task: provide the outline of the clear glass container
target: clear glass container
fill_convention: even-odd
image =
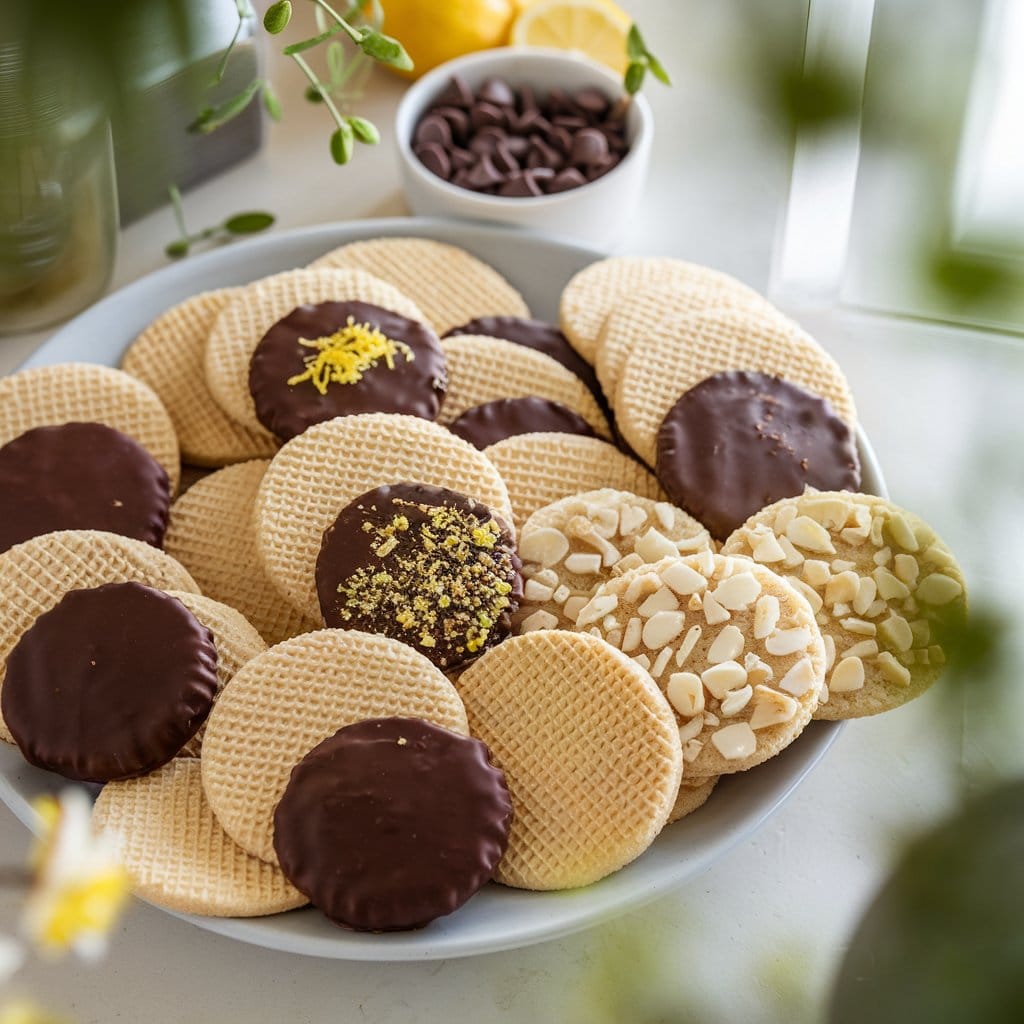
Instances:
[[[40,60],[38,52],[29,60],[23,42],[16,37],[0,38],[0,334],[27,332],[64,320],[94,301],[107,286],[114,265],[118,219],[112,143],[108,115],[98,96],[67,62]]]

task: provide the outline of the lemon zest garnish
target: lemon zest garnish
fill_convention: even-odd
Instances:
[[[364,371],[373,368],[383,359],[390,370],[395,369],[395,357],[402,354],[407,362],[414,361],[415,355],[407,344],[389,338],[377,328],[367,323],[357,324],[353,317],[349,316],[346,325],[333,333],[313,340],[300,338],[299,345],[315,350],[314,354],[304,357],[305,371],[288,379],[288,385],[293,386],[310,381],[321,395],[326,395],[329,383],[354,384],[362,379]]]

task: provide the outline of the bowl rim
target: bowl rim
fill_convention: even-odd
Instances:
[[[564,192],[532,197],[510,197],[489,195],[454,185],[429,171],[416,156],[411,145],[414,111],[428,93],[441,90],[444,82],[460,70],[494,63],[496,69],[510,59],[526,57],[550,64],[583,66],[603,80],[601,84],[615,88],[624,96],[621,79],[609,68],[580,53],[548,47],[516,46],[509,45],[474,52],[451,59],[433,68],[410,86],[400,100],[394,119],[395,136],[401,160],[411,173],[429,186],[454,199],[485,209],[536,209],[570,201],[582,193],[592,195],[595,187],[613,181],[629,166],[643,159],[642,151],[648,148],[653,135],[653,113],[647,98],[639,92],[631,96],[637,112],[636,129],[628,150],[619,164],[600,178]]]

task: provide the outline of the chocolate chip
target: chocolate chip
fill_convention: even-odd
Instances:
[[[441,106],[449,105],[463,108],[467,110],[471,107],[474,99],[472,91],[465,79],[458,75],[453,75],[448,84],[437,100],[437,104]]]
[[[470,110],[470,119],[473,127],[480,129],[486,126],[497,126],[504,127],[507,123],[507,112],[496,105],[484,102],[476,102]]]
[[[554,117],[552,120],[553,125],[573,131],[578,131],[589,126],[588,118],[574,115],[560,115]]]
[[[519,135],[510,135],[505,141],[506,146],[511,154],[518,159],[526,155],[529,149],[529,140]]]
[[[471,188],[481,190],[500,184],[505,180],[505,176],[496,168],[489,155],[483,154],[474,168],[470,170],[466,180]]]
[[[544,194],[530,171],[512,174],[498,189],[498,195],[506,197],[535,197]]]
[[[489,134],[480,133],[476,134],[469,142],[469,148],[472,153],[478,156],[483,155],[492,155],[496,150],[498,144],[507,137],[503,134],[498,134],[501,130],[492,128]]]
[[[570,156],[570,162],[577,167],[593,167],[601,163],[608,155],[608,139],[599,131],[592,128],[586,128],[579,132],[574,139]]]
[[[518,162],[509,149],[507,139],[497,143],[496,149],[493,158],[493,162],[496,168],[500,171],[507,174],[519,170],[520,166]]]
[[[587,169],[587,174],[588,180],[595,180],[611,171],[620,162],[621,158],[615,155],[609,155],[603,160]]]
[[[519,102],[518,106],[520,113],[525,115],[528,112],[535,112],[539,113],[539,108],[534,91],[531,86],[521,86],[519,92]]]
[[[567,157],[574,145],[574,137],[569,131],[561,127],[555,126],[548,135],[548,141],[558,150]]]
[[[530,149],[527,161],[528,168],[546,167],[556,170],[561,169],[565,162],[564,158],[539,135],[531,135],[529,139]]]
[[[498,106],[514,106],[516,98],[514,91],[506,81],[496,78],[488,78],[478,90],[477,99]]]
[[[434,113],[442,117],[448,122],[454,142],[461,144],[467,141],[470,127],[470,120],[467,112],[457,107],[450,106],[435,108]]]
[[[476,161],[476,156],[469,150],[457,147],[453,147],[450,153],[451,164],[454,170],[463,170],[472,167]]]
[[[535,108],[531,108],[526,110],[517,117],[510,118],[509,123],[509,129],[519,134],[526,134],[533,129],[539,119],[541,119],[541,114],[539,110]]]
[[[547,191],[550,193],[556,193],[566,191],[583,185],[587,183],[586,177],[576,168],[570,167],[561,171],[555,175],[549,184]]]
[[[600,117],[607,112],[610,105],[606,96],[597,89],[593,88],[586,88],[577,92],[574,96],[574,100],[577,106],[587,114]]]
[[[453,145],[451,129],[447,121],[442,117],[436,114],[430,114],[418,124],[414,138],[417,145],[421,145],[429,143],[436,143],[447,149]]]
[[[427,143],[417,147],[415,153],[427,169],[447,181],[451,176],[452,170],[452,163],[448,154],[439,143]]]
[[[553,114],[572,114],[576,112],[574,103],[563,90],[555,88],[550,90],[548,97],[548,105]]]

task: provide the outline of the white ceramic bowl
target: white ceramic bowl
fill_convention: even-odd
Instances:
[[[653,117],[647,100],[641,95],[635,96],[626,117],[626,136],[630,149],[621,162],[606,175],[581,187],[556,194],[526,198],[501,197],[483,194],[450,184],[427,169],[412,150],[412,138],[419,119],[436,100],[454,74],[461,75],[474,90],[490,77],[500,77],[514,86],[531,85],[541,94],[555,87],[571,92],[590,86],[600,87],[609,97],[622,94],[621,81],[612,71],[588,59],[555,49],[507,47],[474,53],[442,64],[410,86],[399,106],[395,125],[402,178],[409,204],[415,214],[508,224],[570,238],[608,252],[628,226],[643,192],[653,136]]]

